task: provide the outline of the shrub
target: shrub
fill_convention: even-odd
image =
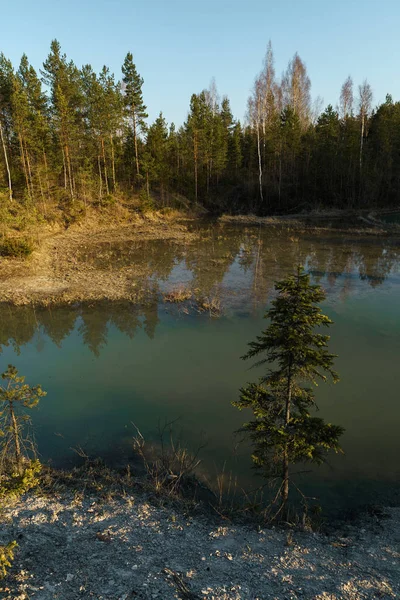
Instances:
[[[164,294],[164,301],[170,303],[177,303],[184,302],[192,297],[192,291],[184,286],[180,286]]]
[[[7,572],[7,569],[11,567],[11,562],[14,558],[14,549],[18,546],[16,542],[12,541],[5,546],[0,544],[0,579],[6,576]]]
[[[11,257],[22,258],[26,257],[30,255],[33,249],[31,243],[25,239],[15,238],[5,238],[0,243],[0,256],[5,257]]]
[[[0,500],[7,499],[16,499],[34,487],[39,483],[39,476],[42,467],[38,459],[24,461],[23,467],[19,469],[5,470],[0,476]]]

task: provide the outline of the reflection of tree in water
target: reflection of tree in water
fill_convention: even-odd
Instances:
[[[359,272],[362,279],[367,281],[372,287],[376,287],[382,284],[389,275],[393,268],[393,266],[399,259],[399,252],[400,248],[397,246],[391,246],[386,244],[372,248],[366,248],[360,260]]]
[[[135,305],[128,302],[121,302],[115,303],[109,302],[85,303],[77,307],[65,306],[49,309],[42,308],[36,310],[31,307],[17,307],[9,305],[0,305],[0,350],[11,345],[18,355],[21,347],[32,341],[39,335],[38,344],[42,347],[45,342],[42,336],[46,336],[60,348],[64,339],[70,335],[78,322],[77,330],[83,342],[95,356],[99,356],[102,349],[106,345],[110,326],[115,326],[119,331],[132,339],[139,328],[143,327],[146,334],[152,339],[159,321],[158,314],[158,294],[154,293],[148,297],[143,305]]]
[[[386,239],[380,240],[373,238],[362,239],[352,238],[343,238],[336,234],[314,234],[308,233],[299,235],[294,232],[254,228],[244,228],[238,259],[240,267],[244,273],[251,273],[251,283],[249,287],[253,302],[257,306],[266,302],[273,291],[274,281],[285,278],[297,264],[305,265],[317,283],[321,283],[328,288],[328,293],[338,293],[343,300],[348,296],[354,286],[355,276],[374,287],[381,285],[397,265],[400,255],[398,242]]]
[[[138,329],[142,326],[145,332],[150,339],[154,338],[156,327],[159,321],[158,312],[158,297],[157,290],[150,290],[146,300],[144,304],[138,305],[122,302],[117,303],[107,302],[94,305],[90,304],[82,306],[79,312],[81,323],[78,328],[84,342],[95,356],[99,356],[101,350],[107,343],[107,338],[109,331],[109,326],[113,325],[122,333],[127,334],[132,340]]]
[[[187,269],[191,271],[193,276],[192,284],[194,289],[198,289],[200,293],[206,296],[215,295],[219,293],[221,284],[226,274],[238,255],[242,243],[243,233],[239,230],[227,230],[222,227],[212,227],[202,233],[200,241],[187,246],[185,261]]]
[[[92,351],[95,356],[99,356],[101,348],[107,344],[108,323],[109,319],[107,311],[103,310],[99,310],[90,305],[84,305],[80,311],[81,322],[78,328],[78,330],[82,337],[84,343]]]
[[[27,344],[33,337],[37,330],[38,324],[35,312],[32,308],[13,306],[6,304],[0,304],[0,349],[11,345],[16,353],[19,354],[21,346]]]
[[[140,319],[141,311],[140,306],[136,305],[130,305],[123,308],[121,307],[120,303],[114,303],[109,305],[109,323],[113,325],[122,333],[126,335],[131,339],[133,339],[138,329],[142,324]]]
[[[132,339],[140,328],[150,337],[154,337],[159,320],[159,280],[168,278],[175,264],[185,258],[186,266],[193,274],[193,287],[205,296],[218,295],[224,290],[223,279],[230,270],[229,287],[223,301],[229,301],[229,295],[237,290],[247,307],[264,305],[273,292],[274,282],[288,275],[297,264],[304,264],[316,280],[328,288],[328,294],[336,294],[343,299],[349,295],[359,279],[374,287],[381,285],[397,266],[400,258],[400,244],[394,240],[371,238],[342,238],[331,233],[326,235],[308,233],[301,235],[291,232],[248,227],[226,228],[218,226],[205,229],[199,241],[189,244],[183,248],[169,242],[144,243],[139,250],[148,275],[135,278],[141,285],[141,303],[117,302],[84,303],[79,306],[62,306],[52,309],[13,306],[0,303],[0,348],[10,346],[18,353],[21,347],[34,340],[40,350],[47,338],[60,347],[76,326],[85,344],[97,357],[106,344],[111,326]],[[132,251],[139,261],[139,251],[136,246]],[[234,289],[238,272],[242,277]]]
[[[113,270],[129,267],[136,275],[145,274],[150,277],[161,279],[167,279],[176,262],[182,260],[184,252],[184,248],[180,245],[167,240],[147,240],[140,242],[132,242],[128,241],[111,243],[105,242],[90,245],[89,247],[81,248],[75,252],[75,259],[82,262],[104,271]]]
[[[337,237],[333,239],[319,240],[310,244],[310,249],[308,263],[308,268],[318,283],[325,277],[332,290],[341,277],[342,292],[348,293],[351,285],[348,280],[352,277],[357,276],[362,280],[368,282],[371,287],[376,287],[382,284],[387,278],[397,265],[400,258],[400,248],[397,242],[393,242],[389,240],[377,240],[376,238],[359,240],[351,239],[341,239]]]
[[[154,339],[156,328],[160,320],[158,314],[158,302],[156,298],[154,302],[147,302],[142,308],[142,312],[144,319],[143,327],[145,332],[150,339]]]
[[[70,306],[60,306],[55,309],[49,308],[36,311],[37,321],[43,329],[46,335],[60,348],[63,340],[73,331],[77,316],[75,310],[72,310]]]

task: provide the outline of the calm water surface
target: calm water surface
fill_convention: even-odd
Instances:
[[[201,453],[203,474],[212,482],[222,469],[236,473],[242,486],[253,487],[258,483],[250,467],[249,450],[233,435],[247,415],[230,406],[241,385],[258,377],[239,357],[246,352],[246,346],[265,325],[262,316],[273,295],[273,282],[291,272],[300,262],[326,290],[328,296],[323,308],[336,323],[331,329],[331,350],[339,355],[336,365],[341,377],[340,384],[320,386],[316,393],[322,417],[347,428],[342,443],[346,454],[332,457],[329,463],[298,480],[307,493],[316,495],[332,508],[368,503],[400,504],[400,435],[399,370],[400,344],[400,244],[397,240],[338,234],[297,234],[242,227],[230,228],[202,227],[200,240],[183,247],[169,242],[99,245],[94,249],[82,249],[80,260],[90,262],[101,268],[137,266],[145,299],[141,306],[108,303],[48,310],[0,306],[0,335],[2,371],[12,362],[31,384],[40,383],[48,393],[33,416],[41,458],[65,465],[76,456],[72,448],[80,446],[90,455],[101,455],[117,462],[130,456],[134,422],[148,441],[158,443],[157,425],[176,419],[174,430],[193,451],[204,441],[208,442]],[[219,299],[223,310],[220,318],[212,318],[206,313],[198,313],[192,304],[173,306],[162,302],[162,295],[183,282],[205,298]]]

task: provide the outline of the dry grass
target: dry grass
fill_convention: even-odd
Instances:
[[[182,285],[171,290],[163,295],[164,302],[171,303],[179,303],[184,302],[192,298],[193,292],[188,288]]]
[[[176,221],[176,214],[154,215],[150,219],[136,214],[129,225],[124,218],[118,219],[113,206],[104,222],[103,217],[94,211],[88,210],[87,218],[74,224],[66,231],[58,232],[43,230],[37,237],[34,253],[26,260],[18,259],[2,259],[0,263],[0,301],[21,305],[35,303],[46,306],[53,304],[68,303],[89,300],[128,300],[136,303],[142,296],[137,283],[142,276],[146,276],[137,264],[129,268],[114,268],[106,271],[81,259],[81,249],[85,248],[85,253],[95,252],[97,244],[115,244],[156,240],[164,240],[180,244],[187,244],[197,239],[198,234],[191,232],[185,223]],[[112,213],[115,217],[114,222],[109,221]]]
[[[197,304],[199,312],[208,312],[210,317],[216,318],[221,316],[222,310],[221,301],[218,296],[210,296],[206,297],[201,297],[197,298]]]

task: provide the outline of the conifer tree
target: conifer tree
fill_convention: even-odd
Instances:
[[[24,435],[24,425],[30,420],[24,409],[33,409],[39,402],[40,398],[46,395],[40,385],[32,387],[25,383],[25,377],[19,376],[16,368],[12,365],[8,365],[8,369],[1,376],[4,383],[0,385],[0,426],[1,448],[0,457],[3,462],[8,459],[12,461],[19,471],[24,461],[28,459],[29,455],[26,446],[27,441]],[[32,440],[28,440],[30,446],[32,446]]]
[[[254,366],[261,366],[268,369],[258,382],[249,384],[240,390],[240,399],[232,404],[240,409],[249,408],[253,411],[255,419],[243,425],[243,430],[249,433],[254,446],[253,461],[265,477],[280,479],[280,512],[286,517],[288,508],[290,476],[290,466],[299,462],[323,463],[329,450],[340,451],[339,438],[344,431],[342,427],[326,423],[323,419],[312,416],[310,411],[316,406],[313,389],[305,387],[306,383],[316,386],[319,380],[326,381],[329,376],[334,382],[338,381],[338,375],[333,369],[334,355],[328,352],[327,345],[329,336],[314,332],[315,328],[331,326],[332,322],[321,310],[318,305],[324,298],[324,292],[319,286],[311,285],[309,276],[301,266],[296,273],[274,284],[278,295],[265,317],[270,320],[269,326],[249,345],[250,349],[243,359],[258,358]]]
[[[149,166],[152,162],[154,164],[153,173],[153,177],[160,190],[161,201],[163,205],[165,201],[165,194],[168,184],[168,176],[169,172],[168,163],[168,152],[169,148],[168,139],[168,126],[161,112],[156,120],[149,128],[147,134],[146,147],[152,160],[146,162]],[[147,171],[149,174],[149,169]]]
[[[58,40],[52,40],[50,48],[50,52],[43,66],[42,75],[44,84],[50,87],[53,125],[61,147],[64,187],[69,192],[72,200],[76,198],[77,186],[74,164],[79,156],[79,145],[80,139],[84,132],[84,125],[82,117],[83,109],[83,102],[80,72],[72,61],[67,61],[66,55],[61,53],[61,48]]]
[[[135,154],[136,172],[138,176],[140,174],[139,161],[138,142],[139,134],[145,130],[145,120],[148,116],[143,100],[142,91],[143,79],[139,74],[133,61],[133,55],[129,52],[126,56],[122,67],[124,90],[124,104],[128,121],[133,133],[134,148]]]
[[[117,187],[116,167],[115,146],[115,142],[118,138],[118,132],[122,130],[123,120],[123,108],[122,97],[120,93],[120,83],[115,81],[114,74],[111,74],[108,68],[104,66],[99,76],[99,81],[102,88],[103,110],[103,130],[105,138],[109,141],[109,152],[111,160],[111,174],[114,192]]]
[[[21,59],[20,65],[16,75],[22,86],[25,93],[28,105],[27,114],[27,159],[32,163],[33,175],[31,186],[31,193],[34,194],[38,185],[44,208],[45,211],[44,199],[46,191],[48,200],[50,197],[50,183],[48,159],[47,157],[50,149],[51,132],[50,123],[50,115],[47,96],[42,89],[41,82],[35,70],[29,63],[27,56],[24,54]]]

